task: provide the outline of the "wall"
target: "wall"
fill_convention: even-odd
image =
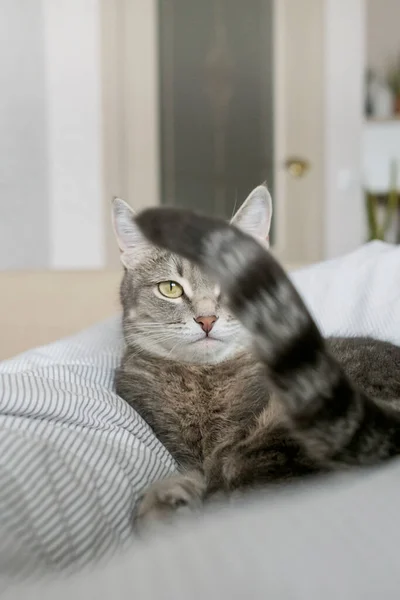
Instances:
[[[2,0],[0,4],[0,38],[4,45],[0,50],[0,88],[2,92],[0,102],[0,269],[65,268],[101,268],[105,262],[103,202],[101,89],[100,52],[100,15],[99,0]]]
[[[49,257],[48,147],[46,134],[46,89],[44,55],[43,14],[41,3],[34,0],[2,0],[0,4],[0,153],[0,269],[11,268],[39,268],[48,265]]]
[[[381,194],[389,193],[392,182],[392,168],[394,160],[397,166],[398,174],[400,171],[400,122],[399,120],[385,122],[375,121],[366,122],[363,131],[363,171],[365,186],[370,192]],[[400,189],[400,183],[398,175],[396,180],[397,189]]]
[[[47,85],[46,94],[49,180],[50,216],[50,267],[57,269],[80,268],[102,268],[105,260],[103,208],[103,169],[102,160],[103,144],[100,21],[100,0],[42,0],[44,20],[45,59]]]
[[[367,27],[366,44],[367,64],[383,73],[387,70],[388,62],[395,58],[400,59],[400,4],[399,0],[366,0]]]
[[[325,0],[325,45],[324,49],[325,107],[325,139],[324,158],[325,162],[324,217],[324,257],[330,258],[352,251],[366,240],[365,212],[362,185],[363,181],[362,163],[363,109],[365,58],[365,7],[364,0]]]

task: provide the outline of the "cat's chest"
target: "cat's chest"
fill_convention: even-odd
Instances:
[[[159,374],[160,411],[156,417],[161,429],[165,432],[166,442],[171,439],[179,439],[182,444],[196,453],[204,455],[212,446],[228,417],[232,405],[239,396],[245,395],[257,376],[256,371],[249,363],[248,359],[244,358],[231,363],[226,363],[209,367],[198,367],[178,365],[162,370]]]
[[[254,404],[256,400],[265,396],[265,373],[251,355],[243,354],[228,362],[205,366],[187,365],[170,361],[156,360],[130,353],[125,356],[117,377],[117,392],[128,401],[143,417],[177,460],[189,465],[203,460],[204,456],[210,452],[217,441],[232,422],[232,405],[249,407],[238,416],[244,427],[246,418],[254,418],[257,408]]]
[[[180,421],[187,423],[193,422],[199,427],[210,420],[215,415],[226,409],[229,402],[229,396],[228,389],[235,385],[235,379],[232,373],[225,368],[193,368],[183,366],[165,370],[160,374],[159,383],[161,397],[164,410],[176,415]]]

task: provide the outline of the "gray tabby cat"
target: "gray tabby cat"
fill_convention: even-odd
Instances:
[[[116,377],[116,391],[142,415],[179,464],[181,473],[151,485],[139,504],[137,515],[140,526],[158,519],[170,519],[178,509],[193,509],[218,492],[228,493],[355,465],[373,465],[400,452],[400,348],[388,343],[362,338],[323,339],[299,295],[282,269],[266,248],[271,215],[271,200],[266,187],[260,186],[253,191],[230,223],[184,211],[164,208],[150,209],[135,218],[130,208],[120,199],[114,203],[114,222],[125,272],[121,288],[126,351]]]

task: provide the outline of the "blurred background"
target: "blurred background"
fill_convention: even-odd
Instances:
[[[347,253],[371,238],[399,242],[398,165],[400,150],[400,1],[396,0],[96,0],[0,0],[0,79],[0,325],[1,329],[0,358],[71,332],[118,310],[118,254],[110,223],[110,201],[115,195],[124,198],[136,209],[158,204],[187,206],[229,218],[253,187],[266,180],[274,197],[273,250],[289,269]]]

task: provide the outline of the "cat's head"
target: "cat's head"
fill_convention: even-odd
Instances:
[[[123,309],[124,331],[126,343],[154,355],[177,361],[198,364],[214,364],[230,358],[248,345],[247,334],[239,323],[229,312],[221,300],[218,286],[194,265],[178,256],[154,247],[143,237],[134,221],[134,212],[123,200],[115,199],[113,205],[113,223],[125,271],[121,287],[121,300]],[[254,189],[232,219],[231,223],[253,236],[263,244],[268,245],[272,208],[271,197],[265,185]]]

